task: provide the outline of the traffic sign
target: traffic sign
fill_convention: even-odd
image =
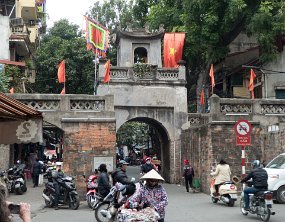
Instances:
[[[246,120],[238,120],[234,126],[234,128],[236,135],[236,145],[238,146],[242,146],[251,145],[251,134],[250,136],[252,129],[252,125]]]

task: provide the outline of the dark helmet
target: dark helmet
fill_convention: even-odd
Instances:
[[[120,166],[118,167],[122,167],[124,165],[128,165],[130,163],[128,163],[124,160],[120,160],[118,165]]]
[[[261,165],[259,160],[255,160],[252,162],[252,166],[255,170],[255,168],[259,168],[260,166]]]

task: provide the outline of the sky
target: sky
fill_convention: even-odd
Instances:
[[[50,28],[54,25],[52,24],[62,18],[66,18],[71,22],[76,24],[80,27],[82,27],[83,23],[83,16],[87,10],[88,11],[89,11],[89,7],[94,5],[95,1],[96,2],[101,0],[82,0],[78,1],[74,0],[46,0],[46,13],[47,11],[49,17],[47,21],[48,28]]]

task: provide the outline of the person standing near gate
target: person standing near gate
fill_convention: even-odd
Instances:
[[[38,158],[36,158],[36,160],[34,164],[33,165],[33,169],[32,173],[33,183],[34,184],[33,187],[36,188],[34,187],[38,186],[39,182],[39,176],[41,172],[42,166],[40,163]]]
[[[184,162],[183,172],[183,176],[185,179],[186,191],[189,192],[189,185],[191,190],[192,188],[192,182],[194,175],[194,170],[192,166],[190,164],[188,159],[185,159]]]

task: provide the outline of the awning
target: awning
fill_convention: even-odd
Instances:
[[[43,141],[43,118],[42,113],[14,99],[7,96],[3,93],[0,93],[0,144],[26,143],[30,143],[30,142],[34,143]]]
[[[19,62],[7,60],[0,60],[0,64],[4,64],[11,65],[21,66],[25,67],[26,66],[25,62]]]

